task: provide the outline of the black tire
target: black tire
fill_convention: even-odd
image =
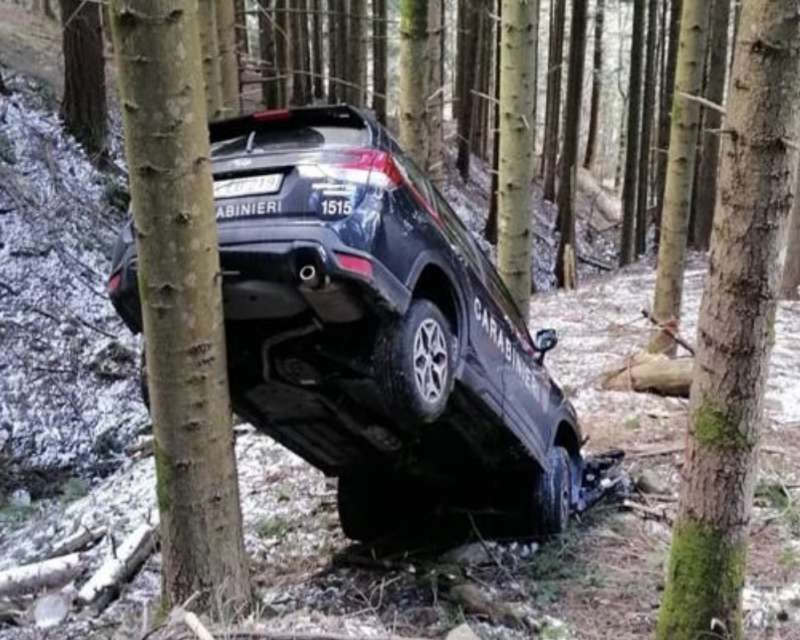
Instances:
[[[369,542],[376,539],[389,532],[400,524],[400,517],[392,509],[394,492],[389,481],[366,474],[340,476],[337,488],[337,503],[340,523],[345,536],[353,540]]]
[[[429,423],[435,421],[444,411],[453,387],[455,365],[453,335],[448,322],[437,306],[429,300],[419,299],[413,301],[405,315],[394,323],[383,328],[377,338],[375,356],[376,379],[381,389],[389,415],[398,417],[412,423]],[[415,345],[425,348],[426,335],[431,352],[415,359]]]
[[[569,519],[572,501],[571,468],[569,454],[563,447],[553,446],[548,457],[548,469],[542,471],[536,476],[534,502],[535,507],[534,520],[534,530],[537,535],[550,535],[562,533],[566,529]]]

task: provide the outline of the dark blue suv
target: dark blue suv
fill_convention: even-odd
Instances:
[[[575,411],[543,366],[544,353],[556,345],[555,331],[543,330],[534,338],[491,263],[439,192],[401,150],[393,137],[367,114],[345,106],[260,112],[210,125],[231,395],[235,412],[327,474],[339,477],[339,512],[346,535],[368,540],[440,505],[509,514],[532,532],[559,532],[581,500],[581,437]],[[109,289],[115,308],[133,331],[141,331],[136,251],[130,222],[123,230],[115,249]]]

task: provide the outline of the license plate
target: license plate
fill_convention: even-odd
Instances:
[[[277,173],[258,176],[254,176],[243,178],[236,178],[224,180],[219,180],[214,182],[214,198],[229,198],[253,195],[274,194],[280,191],[283,177],[283,174]]]

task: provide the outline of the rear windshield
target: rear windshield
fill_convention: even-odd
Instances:
[[[359,128],[326,126],[306,126],[302,127],[270,130],[254,130],[248,134],[212,143],[211,148],[212,155],[216,157],[242,154],[246,152],[258,153],[280,149],[328,147],[362,147],[368,145],[369,141],[368,129]]]

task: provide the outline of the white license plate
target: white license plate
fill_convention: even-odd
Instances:
[[[282,184],[283,174],[278,173],[256,176],[214,181],[214,198],[228,198],[254,195],[273,194],[279,192]]]

